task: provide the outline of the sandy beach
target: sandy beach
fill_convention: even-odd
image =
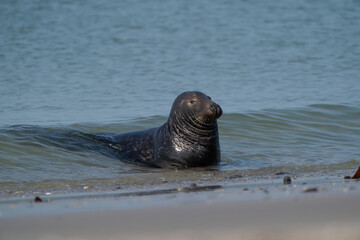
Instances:
[[[42,196],[43,202],[37,203],[32,199],[9,199],[0,203],[0,239],[141,239],[360,239],[360,209],[358,205],[360,201],[360,182],[356,180],[346,180],[342,177],[331,176],[319,178],[302,177],[297,179],[288,185],[283,184],[282,179],[254,181],[208,186],[193,186],[170,189],[159,189],[153,194],[147,190],[128,192],[123,192],[90,193],[82,195],[62,196]]]

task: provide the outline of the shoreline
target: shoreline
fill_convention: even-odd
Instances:
[[[208,169],[192,169],[169,171],[152,171],[133,176],[121,176],[114,178],[96,178],[79,180],[65,179],[53,179],[41,181],[26,181],[18,183],[12,182],[9,183],[3,182],[0,187],[2,191],[0,193],[0,203],[7,200],[22,199],[28,199],[37,196],[46,196],[53,197],[65,195],[86,195],[90,193],[101,195],[105,193],[128,191],[149,191],[174,188],[188,187],[194,185],[200,186],[213,185],[219,185],[223,186],[235,184],[247,184],[250,182],[272,181],[281,183],[284,176],[289,175],[292,179],[313,178],[321,179],[323,178],[344,177],[349,175],[353,175],[355,167],[333,166],[333,169],[329,169],[319,166],[315,169],[302,169],[279,167],[271,167],[263,169],[232,170]]]
[[[360,180],[348,180],[340,177],[328,176],[330,177],[313,178],[305,177],[294,179],[292,184],[284,185],[282,181],[276,180],[251,181],[219,186],[214,185],[164,189],[154,192],[141,190],[137,191],[124,191],[97,193],[90,193],[86,195],[50,196],[42,197],[43,202],[39,203],[29,200],[8,200],[0,202],[0,239],[152,239],[240,239],[302,239],[306,237],[322,239],[360,239],[360,209],[357,205],[360,201]]]

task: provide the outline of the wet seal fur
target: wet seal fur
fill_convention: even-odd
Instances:
[[[130,132],[114,135],[98,134],[94,140],[104,143],[114,149],[119,158],[123,161],[152,167],[169,168],[178,168],[197,167],[215,165],[220,162],[220,150],[217,120],[222,114],[222,110],[220,106],[211,100],[211,98],[200,92],[193,91],[180,94],[174,101],[169,117],[166,123],[160,127]]]

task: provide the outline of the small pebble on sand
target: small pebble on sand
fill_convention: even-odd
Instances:
[[[283,183],[286,184],[291,184],[292,181],[290,177],[289,176],[285,176],[283,179]]]
[[[305,193],[318,192],[318,188],[316,187],[312,188],[308,188],[303,191]]]

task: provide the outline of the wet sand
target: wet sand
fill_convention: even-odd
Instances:
[[[356,180],[346,180],[341,177],[331,177],[317,178],[300,178],[293,180],[291,184],[284,185],[281,178],[269,181],[264,180],[233,184],[224,184],[220,186],[186,186],[178,188],[158,189],[152,195],[150,191],[144,190],[129,192],[122,191],[116,192],[90,193],[82,195],[62,196],[41,196],[42,202],[37,203],[32,199],[11,199],[0,202],[0,239],[188,239],[360,239],[360,182]]]

